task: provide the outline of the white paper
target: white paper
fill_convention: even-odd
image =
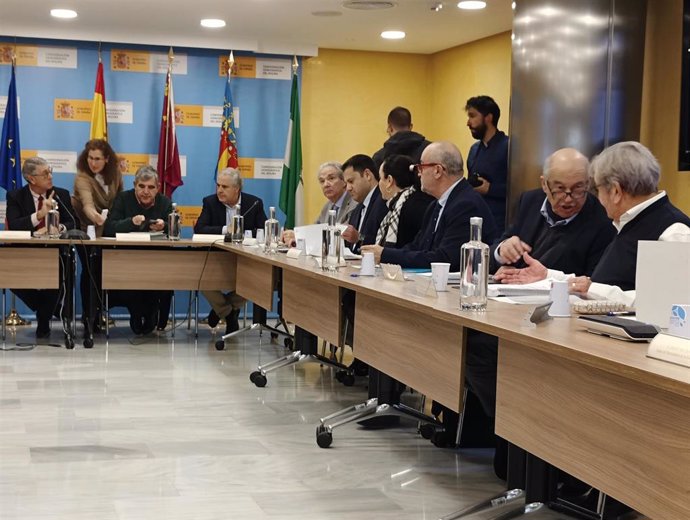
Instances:
[[[527,295],[548,294],[551,289],[552,280],[542,280],[528,284],[488,284],[488,296],[492,297],[499,296],[516,296]]]
[[[147,242],[151,240],[151,234],[147,232],[132,232],[128,233],[116,233],[116,237],[115,237],[117,241],[128,241]]]
[[[223,242],[225,235],[220,234],[216,235],[217,234],[194,234],[192,237],[192,241],[195,242],[211,243],[216,242]]]

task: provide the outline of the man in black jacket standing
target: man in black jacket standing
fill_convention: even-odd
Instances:
[[[45,218],[51,209],[57,206],[60,216],[60,223],[67,229],[78,227],[73,217],[74,213],[69,192],[65,189],[54,187],[52,181],[52,169],[44,158],[32,157],[25,160],[21,173],[28,184],[24,188],[7,192],[7,226],[9,230],[31,231],[36,235],[47,232]],[[41,290],[29,289],[13,289],[14,293],[31,309],[36,312],[37,320],[36,338],[44,338],[50,335],[49,323],[52,315],[59,317],[61,310],[59,303],[60,291],[66,291],[64,286],[58,290],[52,289]]]
[[[374,154],[372,158],[378,171],[385,159],[392,155],[406,155],[412,158],[414,163],[418,163],[420,159],[422,152],[430,143],[425,136],[413,131],[412,117],[410,112],[406,107],[397,106],[390,111],[387,120],[387,132],[389,139],[384,143],[383,147]]]
[[[253,231],[264,228],[266,217],[262,200],[257,197],[242,191],[242,178],[239,170],[232,168],[227,168],[218,173],[216,183],[216,194],[208,196],[203,199],[202,211],[194,227],[194,232],[201,234],[226,234],[233,216],[239,212],[244,218],[244,229]],[[239,329],[238,319],[240,310],[245,300],[234,292],[224,293],[220,291],[203,291],[202,293],[212,306],[208,319],[209,326],[216,327],[221,317],[226,319],[226,335]]]

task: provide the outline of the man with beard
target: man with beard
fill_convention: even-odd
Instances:
[[[475,190],[483,196],[494,217],[499,233],[503,233],[506,217],[506,195],[508,160],[508,136],[497,128],[500,115],[500,108],[490,96],[481,95],[468,99],[465,108],[468,117],[467,124],[473,137],[478,140],[471,147],[467,157],[468,175],[468,180]]]

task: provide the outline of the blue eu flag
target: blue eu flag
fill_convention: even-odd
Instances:
[[[0,186],[8,191],[14,190],[22,187],[19,130],[19,122],[17,106],[17,100],[15,80],[15,68],[13,64],[5,114],[0,141]]]

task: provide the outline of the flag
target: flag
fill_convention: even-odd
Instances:
[[[302,199],[302,157],[298,81],[296,59],[293,71],[290,107],[290,117],[280,191],[279,206],[286,215],[285,229],[290,229],[302,223],[303,208]]]
[[[19,122],[15,78],[15,67],[13,62],[11,72],[11,76],[7,101],[0,141],[0,186],[8,191],[18,189],[22,187],[21,163],[20,153]]]
[[[178,147],[175,128],[175,115],[173,91],[172,76],[172,49],[170,55],[165,88],[163,106],[158,155],[157,168],[161,186],[161,192],[170,198],[176,188],[182,185],[181,171]]]
[[[91,122],[89,139],[99,139],[108,140],[107,131],[106,106],[106,99],[103,74],[103,65],[99,55],[99,60],[91,113]]]
[[[216,170],[216,174],[228,167],[237,168],[238,164],[238,156],[233,107],[232,95],[230,81],[230,70],[228,70],[228,76],[225,87],[223,110],[223,118],[221,126],[221,130],[219,150],[219,156]]]

